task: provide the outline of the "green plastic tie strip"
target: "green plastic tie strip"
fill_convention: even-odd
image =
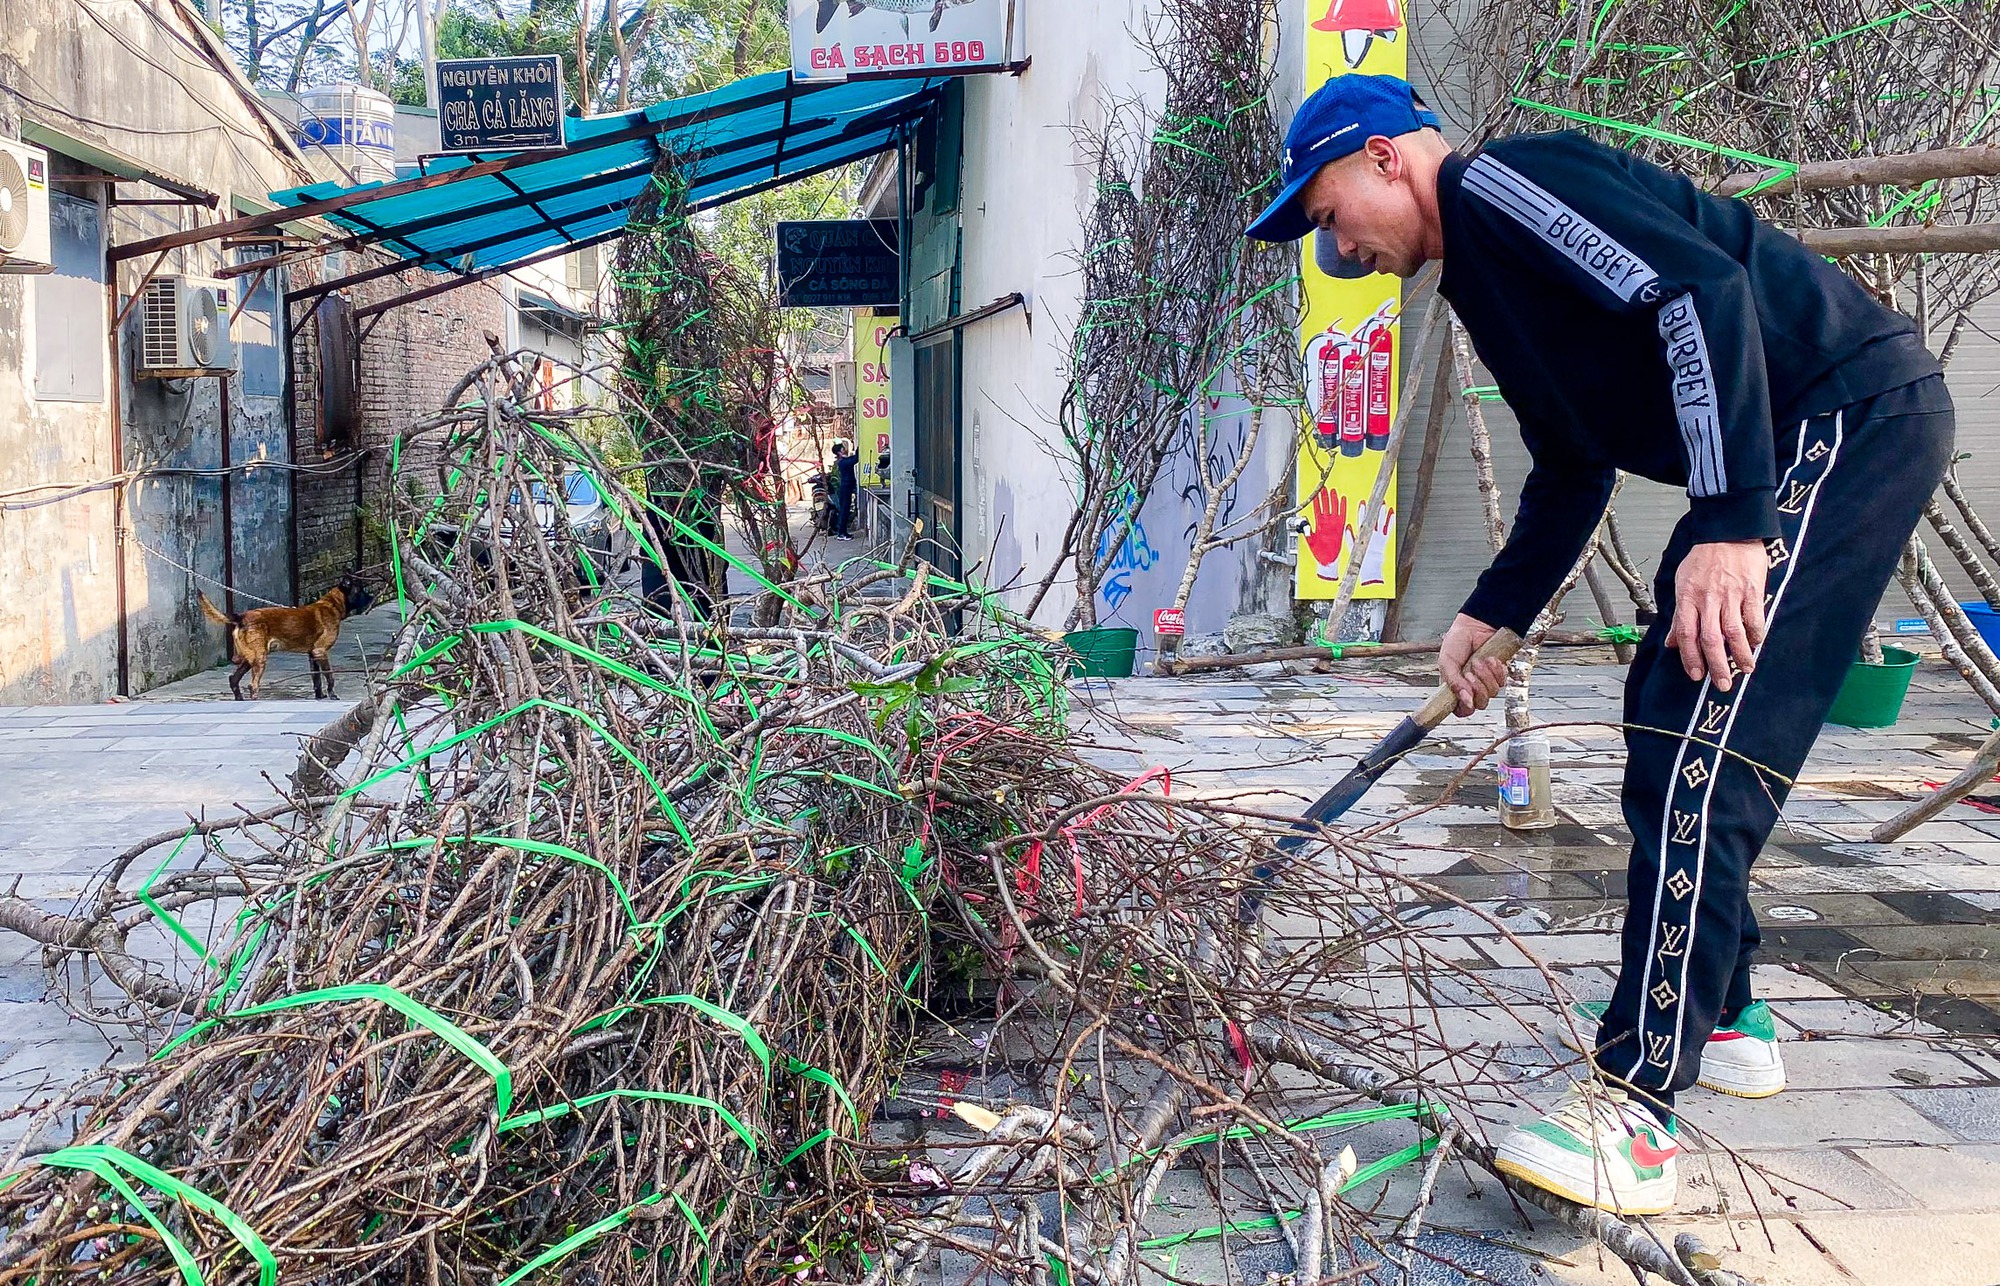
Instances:
[[[861,1119],[855,1105],[845,1089],[836,1078],[823,1070],[787,1055],[787,1071],[824,1085],[831,1089],[846,1109],[858,1134],[862,1127]]]
[[[236,953],[228,973],[207,1007],[212,1012],[219,1012],[228,999],[236,993],[243,984],[247,971],[271,926],[267,920],[257,927]]]
[[[1302,1215],[1302,1210],[1294,1209],[1255,1219],[1229,1222],[1183,1233],[1149,1239],[1139,1243],[1139,1249],[1154,1250],[1178,1246],[1201,1240],[1212,1240],[1235,1233],[1269,1229]],[[1384,1157],[1355,1173],[1336,1191],[1343,1193],[1382,1174],[1425,1156],[1439,1145],[1439,1136],[1431,1135],[1399,1151]]]
[[[441,842],[447,844],[489,844],[539,855],[559,857],[596,871],[612,886],[628,917],[634,935],[659,926],[642,923],[623,883],[607,864],[576,849],[548,842],[502,835],[479,834],[470,836],[415,837],[386,843],[369,851],[373,853],[410,850],[429,847]]]
[[[32,1164],[88,1171],[106,1182],[137,1209],[166,1245],[188,1286],[205,1286],[203,1278],[186,1246],[172,1234],[126,1181],[125,1174],[217,1220],[258,1265],[260,1286],[275,1286],[279,1275],[275,1256],[254,1229],[226,1205],[134,1155],[111,1145],[93,1144],[65,1148],[34,1158]],[[17,1172],[4,1180],[11,1185],[23,1172]]]
[[[181,920],[164,909],[151,895],[151,889],[196,832],[192,826],[153,870],[136,892],[137,898],[152,911],[162,923],[207,965],[213,966],[218,963],[202,942],[184,926]]]
[[[711,737],[719,742],[722,737],[699,704],[686,690],[658,679],[600,652],[555,634],[542,627],[515,618],[501,621],[479,622],[467,627],[474,633],[519,632],[569,652],[619,676],[649,689],[679,697],[690,705]],[[460,641],[457,636],[451,636],[421,653],[394,673],[390,680],[402,677],[422,661],[426,661]]]
[[[690,1204],[676,1191],[673,1195],[673,1200],[693,1229],[705,1248],[710,1245],[710,1234]]]
[[[646,498],[645,506],[674,526],[679,534],[751,579],[810,618],[816,619],[821,615],[770,580],[757,568],[708,538],[678,517]],[[662,558],[659,565],[665,565]]]
[[[631,1099],[672,1102],[706,1109],[716,1113],[742,1141],[754,1156],[758,1149],[756,1138],[746,1125],[723,1105],[705,1097],[672,1091],[628,1089],[612,1089],[503,1119],[497,1127],[497,1133],[505,1133],[566,1116],[602,1102],[617,1099]]]
[[[692,836],[669,797],[652,772],[632,750],[584,711],[560,702],[538,697],[527,699],[512,709],[421,750],[344,791],[342,797],[352,797],[388,778],[426,761],[432,757],[531,709],[547,708],[575,717],[635,767],[651,788],[659,805],[691,852],[695,849]]]
[[[1386,1120],[1447,1117],[1449,1113],[1445,1105],[1427,1102],[1414,1104],[1389,1104],[1322,1115],[1285,1124],[1283,1128],[1293,1133],[1304,1133],[1373,1123]],[[1152,1159],[1171,1146],[1190,1147],[1254,1137],[1269,1132],[1264,1126],[1240,1125],[1221,1131],[1195,1136],[1177,1145],[1163,1145],[1132,1156],[1123,1162],[1091,1177],[1093,1183],[1110,1178],[1122,1170]]]
[[[1652,127],[1600,117],[1516,96],[1511,100],[1516,105],[1564,118],[1638,136],[1689,147],[1782,171],[1781,178],[1797,171],[1794,163],[1716,144]]]
[[[819,727],[800,727],[785,730],[788,735],[807,735],[824,736],[848,744],[873,756],[886,766],[893,769],[895,763],[880,746],[850,733],[835,729]]]
[[[831,1129],[822,1129],[788,1152],[779,1162],[780,1167],[789,1164],[810,1149],[835,1137]]]
[[[650,998],[633,1004],[621,1006],[587,1022],[576,1030],[578,1035],[607,1026],[645,1006],[658,1005],[679,1005],[694,1009],[736,1033],[763,1065],[766,1080],[770,1080],[772,1059],[769,1046],[746,1019],[706,999],[690,995],[679,994]]]
[[[155,1060],[164,1059],[175,1049],[227,1021],[324,1003],[373,1002],[384,1004],[430,1030],[493,1078],[497,1111],[504,1118],[512,1107],[514,1097],[511,1071],[472,1035],[400,990],[383,984],[355,983],[306,992],[266,1002],[198,1023],[166,1044],[153,1056]]]
[[[860,946],[867,957],[884,977],[894,981],[893,975],[879,955],[866,938],[851,922],[843,920],[842,925],[845,930]],[[807,918],[818,918],[835,914],[829,911],[811,912]]]
[[[499,1286],[513,1286],[538,1270],[560,1261],[581,1248],[630,1221],[638,1210],[657,1204],[665,1197],[666,1193],[655,1193],[592,1224],[548,1248],[501,1281]]]

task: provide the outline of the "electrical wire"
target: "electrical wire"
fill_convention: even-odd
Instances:
[[[196,579],[207,583],[237,597],[249,599],[261,605],[275,607],[287,607],[293,605],[266,599],[208,575],[144,543],[127,527],[123,533],[130,543],[148,555]]]
[[[160,466],[131,470],[106,478],[74,484],[54,483],[39,484],[0,493],[0,512],[26,511],[113,489],[151,478],[181,477],[200,479],[217,479],[267,469],[313,476],[328,476],[344,472],[367,455],[367,451],[353,451],[335,460],[316,465],[273,460],[258,460],[223,468],[195,468]],[[52,490],[60,493],[31,500],[17,499]]]
[[[207,97],[205,91],[190,83],[182,71],[161,62],[98,12],[85,0],[75,0],[75,6],[106,34],[133,56],[168,78],[186,92],[190,100],[213,117],[227,134],[235,134],[265,147],[283,140],[272,137],[280,132],[271,129],[271,121],[259,115],[260,122],[269,133],[251,129],[230,118],[221,107]],[[190,50],[193,54],[176,54],[183,65],[230,80],[233,68],[218,65],[210,54],[173,29],[151,6],[141,5],[142,10],[165,38]],[[257,164],[235,139],[230,139],[230,145],[238,160],[255,171]],[[99,126],[137,133],[154,132],[127,126]],[[272,148],[290,169],[292,158],[284,156],[281,146]],[[260,109],[244,102],[245,109],[257,115]]]

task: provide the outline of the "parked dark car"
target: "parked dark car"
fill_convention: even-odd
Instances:
[[[531,483],[529,500],[537,525],[545,536],[552,539],[558,536],[559,526],[566,526],[582,549],[578,576],[586,584],[607,585],[624,566],[631,538],[605,501],[596,480],[587,470],[572,469],[560,480],[560,497],[543,482]],[[426,541],[440,557],[458,546],[461,532],[456,525],[441,523],[432,526]],[[470,544],[472,557],[482,565],[489,563],[489,519],[482,517],[474,528]],[[501,539],[510,538],[512,523],[502,521]],[[518,493],[510,497],[510,511],[521,503]],[[558,502],[564,521],[558,524]],[[581,566],[587,561],[588,575]]]

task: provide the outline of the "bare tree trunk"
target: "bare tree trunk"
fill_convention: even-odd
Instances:
[[[1867,226],[1799,229],[1796,235],[1806,247],[1825,256],[1837,258],[1865,254],[1901,255],[1930,254],[1986,254],[2000,248],[2000,222],[1878,227]]]
[[[1384,622],[1383,639],[1388,642],[1399,630],[1401,608],[1407,602],[1409,585],[1413,576],[1419,538],[1429,507],[1437,465],[1448,429],[1448,413],[1454,401],[1445,393],[1453,362],[1449,335],[1439,344],[1432,366],[1430,401],[1416,481],[1409,510],[1399,531],[1396,579],[1397,595],[1390,603]]]
[[[748,74],[751,40],[754,32],[757,12],[761,0],[745,0],[742,18],[738,28],[733,56],[734,76],[739,80]]]
[[[1940,813],[1992,779],[2000,763],[2000,731],[1996,731],[1987,738],[1978,749],[1972,762],[1949,782],[1911,805],[1898,815],[1879,824],[1869,835],[1871,843],[1892,843],[1910,830]]]
[[[1760,194],[1773,196],[1796,191],[1815,191],[1846,187],[1887,185],[1908,186],[1939,178],[2000,175],[2000,144],[1988,143],[1964,147],[1934,149],[1918,152],[1810,162],[1779,178],[1770,171],[1751,171],[1726,177],[1713,189],[1718,195],[1731,196],[1758,186]]]
[[[375,14],[377,0],[367,0],[366,4],[349,3],[345,6],[357,60],[356,80],[362,87],[375,88],[370,51],[370,30]]]
[[[332,0],[320,0],[313,14],[306,20],[285,84],[286,92],[296,94],[301,90],[310,53],[324,32],[329,19],[329,10]]]
[[[576,40],[577,84],[577,101],[583,115],[592,115],[594,97],[592,86],[589,56],[589,35],[590,19],[589,0],[578,0],[578,20]]]
[[[1059,546],[1058,555],[1022,612],[1023,617],[1032,619],[1048,593],[1059,578],[1064,565],[1070,561],[1074,545],[1087,516],[1085,509],[1080,504],[1072,513]]]
[[[1395,468],[1395,463],[1408,428],[1411,408],[1422,390],[1426,373],[1423,363],[1413,363],[1405,379],[1384,454],[1369,497],[1356,520],[1355,541],[1347,556],[1349,560],[1326,620],[1336,632],[1358,586],[1362,568]],[[1419,338],[1407,351],[1421,353],[1428,350],[1449,309],[1432,280],[1432,295],[1426,304]]]
[[[2000,564],[2000,544],[1971,504],[1957,478],[1955,466],[1947,472],[1943,481],[1943,489],[1958,510],[1968,530],[1985,551],[1988,557]]]
[[[1949,516],[1934,496],[1926,505],[1924,513],[1944,544],[1953,554],[1989,607],[2000,610],[2000,585],[1952,522]]]
[[[2000,665],[1945,589],[1919,537],[1912,534],[1896,573],[1917,610],[1926,619],[1946,658],[1996,714],[2000,714],[2000,685],[1995,684]]]
[[[1657,601],[1652,589],[1638,570],[1624,545],[1614,505],[1607,509],[1601,533],[1600,549],[1607,564],[1625,585],[1635,608],[1637,624],[1643,628],[1651,625],[1658,613]]]
[[[623,111],[630,109],[630,86],[632,78],[632,66],[631,51],[625,38],[619,11],[619,0],[606,0],[606,17],[613,45],[618,77],[616,100],[616,110]]]
[[[1615,628],[1619,625],[1616,603],[1595,563],[1591,562],[1584,567],[1584,578],[1605,626]],[[1629,665],[1634,658],[1634,646],[1624,642],[1613,642],[1614,653],[1619,663]],[[1598,552],[1602,554],[1603,544],[1601,539],[1596,546]]]
[[[1473,391],[1473,369],[1469,338],[1461,323],[1454,317],[1450,328],[1456,375],[1466,412],[1477,486],[1481,499],[1489,542],[1496,555],[1504,545],[1505,531],[1493,466],[1491,438],[1478,394]]]
[[[264,49],[260,41],[261,28],[259,0],[244,0],[243,7],[246,56],[244,68],[245,77],[253,86],[261,81]]]
[[[1222,503],[1239,483],[1253,457],[1268,409],[1260,406],[1251,407],[1244,443],[1232,468],[1221,480],[1211,476],[1205,429],[1198,433],[1194,446],[1197,474],[1207,498],[1191,542],[1189,554],[1170,606],[1178,610],[1186,608],[1201,564],[1209,552],[1238,540],[1263,533],[1267,526],[1260,526],[1227,539],[1214,538]],[[1162,636],[1159,659],[1163,671],[1170,670],[1181,636]],[[1284,513],[1282,499],[1266,498],[1266,506],[1280,516]],[[1292,488],[1291,469],[1279,483],[1278,498]]]
[[[1594,534],[1549,601],[1541,610],[1507,668],[1508,684],[1504,691],[1506,722],[1510,733],[1520,733],[1530,727],[1533,721],[1529,708],[1529,685],[1543,640],[1561,619],[1560,605],[1584,575],[1597,552],[1598,537]]]
[[[1878,626],[1872,620],[1861,641],[1860,648],[1860,658],[1863,663],[1874,665],[1884,664],[1885,660]]]

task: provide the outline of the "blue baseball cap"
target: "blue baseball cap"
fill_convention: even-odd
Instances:
[[[1393,138],[1420,128],[1438,128],[1437,116],[1421,103],[1409,82],[1394,76],[1349,73],[1333,76],[1301,105],[1287,131],[1281,169],[1282,188],[1275,201],[1246,229],[1248,237],[1275,242],[1299,240],[1315,228],[1297,201],[1302,189],[1324,165],[1361,150],[1369,139],[1377,135]]]

